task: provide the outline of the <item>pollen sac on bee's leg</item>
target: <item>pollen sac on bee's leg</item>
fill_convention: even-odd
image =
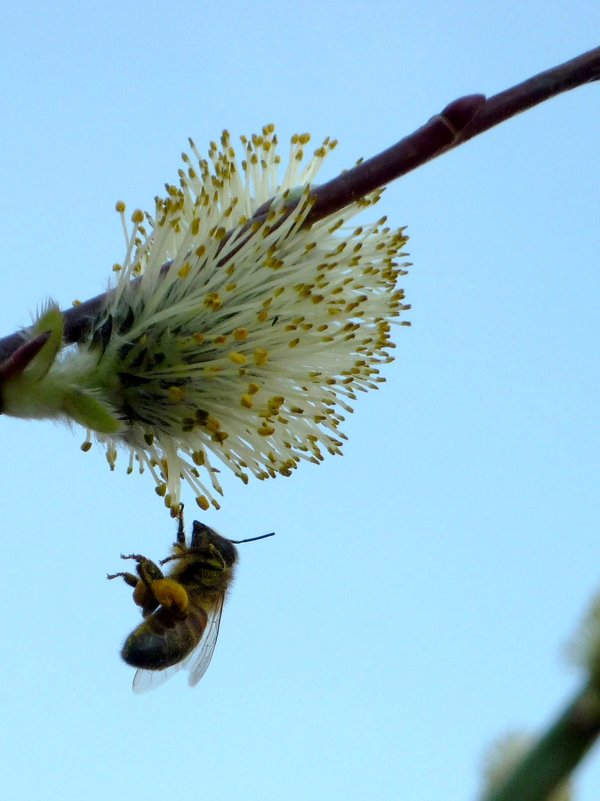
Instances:
[[[129,587],[133,587],[133,591],[132,596],[135,604],[142,608],[142,614],[146,616],[152,613],[158,607],[160,602],[157,600],[150,587],[150,584],[146,582],[140,577],[128,572],[120,572],[113,574],[107,574],[107,579],[112,580],[121,577]]]
[[[137,606],[141,607],[143,616],[146,616],[152,613],[158,607],[160,603],[154,595],[150,586],[141,579],[138,579],[132,595],[133,599]]]
[[[155,579],[151,584],[151,590],[155,598],[162,606],[174,609],[181,612],[185,611],[189,603],[188,593],[181,583],[170,578]]]
[[[144,556],[137,554],[132,554],[128,555],[122,555],[122,559],[130,559],[137,562],[136,569],[139,576],[126,572],[121,572],[114,574],[109,574],[107,578],[112,579],[122,577],[126,583],[134,588],[133,597],[135,603],[142,608],[142,612],[144,616],[151,614],[160,605],[161,600],[157,598],[153,591],[152,586],[156,581],[164,580],[164,575],[159,566]]]
[[[135,554],[133,554],[122,558],[133,559],[138,563],[136,567],[139,577],[135,585],[133,595],[134,602],[142,608],[142,613],[145,617],[150,614],[159,606],[160,602],[156,597],[152,589],[153,582],[164,578],[162,571],[155,563],[145,557]],[[126,579],[127,583],[132,583]]]

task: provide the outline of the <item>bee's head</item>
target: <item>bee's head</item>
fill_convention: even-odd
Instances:
[[[232,542],[218,534],[210,527],[198,521],[193,522],[191,541],[191,548],[200,550],[208,546],[212,546],[220,555],[226,567],[232,567],[237,560],[237,550]]]

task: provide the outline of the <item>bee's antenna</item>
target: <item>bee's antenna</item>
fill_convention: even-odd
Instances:
[[[229,541],[235,544],[240,544],[260,540],[274,536],[276,532],[271,532],[271,533],[252,538],[245,539],[237,541],[235,540],[231,540]]]

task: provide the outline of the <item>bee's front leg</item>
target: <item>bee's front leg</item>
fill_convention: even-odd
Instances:
[[[177,540],[176,540],[179,545],[185,546],[185,540],[184,519],[183,514],[184,506],[181,502],[179,509],[178,518]]]

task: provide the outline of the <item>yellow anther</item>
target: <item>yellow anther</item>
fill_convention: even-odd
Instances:
[[[213,310],[213,311],[217,311],[222,307],[223,303],[218,293],[208,293],[204,299],[204,306]]]
[[[184,398],[185,394],[184,389],[178,386],[170,386],[167,391],[168,398],[169,402],[175,403],[180,402]]]
[[[233,351],[229,353],[229,359],[235,364],[242,366],[247,363],[247,359],[245,355],[239,352]]]
[[[268,361],[268,351],[263,348],[257,348],[254,352],[254,361],[257,366],[265,366]]]

